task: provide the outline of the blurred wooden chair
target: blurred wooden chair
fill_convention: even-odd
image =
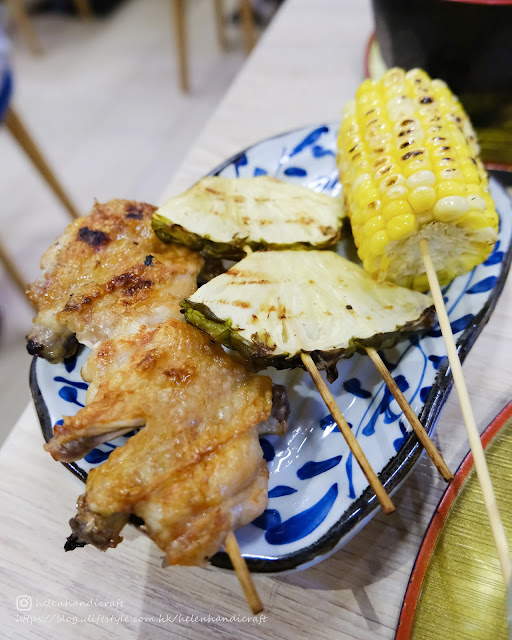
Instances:
[[[10,104],[12,92],[12,75],[4,59],[2,63],[2,52],[6,50],[0,46],[0,120],[7,128],[68,212],[71,218],[77,218],[79,214],[46,161],[38,146],[28,132],[20,117]],[[4,247],[0,244],[0,262],[21,292],[25,295],[26,284],[24,279],[9,256]],[[2,34],[0,30],[0,45],[2,41]],[[8,236],[4,231],[0,236]]]
[[[177,50],[178,70],[180,87],[183,92],[189,92],[188,63],[187,32],[186,23],[186,4],[187,0],[171,0],[171,7],[174,18],[174,24]],[[239,0],[239,10],[244,42],[244,47],[247,54],[249,54],[254,46],[255,42],[255,26],[253,16],[252,8],[250,0]],[[215,21],[218,40],[222,49],[226,48],[225,24],[222,0],[214,0]]]
[[[9,11],[17,28],[26,42],[30,50],[35,54],[42,54],[42,49],[39,40],[32,25],[24,0],[5,0]],[[73,0],[77,13],[83,18],[89,18],[93,16],[93,12],[89,0]]]

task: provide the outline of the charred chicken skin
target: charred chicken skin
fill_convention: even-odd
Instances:
[[[38,311],[27,345],[29,353],[43,357],[51,362],[58,362],[74,353],[79,342],[90,347],[123,331],[135,330],[141,323],[150,326],[171,318],[180,318],[179,301],[197,289],[197,278],[204,262],[198,254],[176,244],[167,245],[156,238],[151,227],[151,217],[156,208],[148,204],[124,200],[113,200],[105,204],[96,203],[89,216],[75,220],[46,252],[41,261],[42,277],[30,286],[27,295]]]

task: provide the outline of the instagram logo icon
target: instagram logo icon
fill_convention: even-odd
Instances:
[[[16,607],[18,611],[27,611],[31,610],[32,606],[32,600],[31,596],[27,595],[18,595],[16,601]]]

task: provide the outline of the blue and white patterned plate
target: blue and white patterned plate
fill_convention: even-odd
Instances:
[[[269,373],[276,382],[286,384],[292,408],[289,433],[284,437],[263,437],[261,442],[270,473],[268,506],[264,513],[252,523],[235,532],[251,570],[265,574],[304,568],[320,561],[344,545],[377,512],[378,502],[307,374],[299,370],[280,372],[270,369]],[[357,355],[339,363],[339,378],[330,388],[373,467],[388,491],[392,492],[406,477],[423,452],[399,408],[367,357]],[[336,125],[325,125],[293,131],[259,143],[232,158],[211,173],[226,176],[251,176],[268,174],[335,195],[341,192],[335,163],[336,145]],[[461,358],[465,356],[488,319],[502,290],[511,259],[512,205],[503,187],[492,178],[491,189],[501,220],[498,244],[488,260],[446,287],[444,293],[452,327],[458,341]],[[398,384],[430,434],[452,385],[447,365],[445,346],[439,328],[435,327],[423,337],[414,336],[382,354]],[[89,354],[85,348],[77,357],[57,366],[34,358],[31,373],[31,387],[45,437],[51,437],[52,425],[83,407],[86,387],[80,376],[80,369]],[[102,463],[116,446],[122,446],[126,438],[119,438],[94,450],[83,459],[68,467],[83,480],[90,468]],[[220,551],[212,560],[212,564],[222,568],[231,567],[226,554]],[[340,242],[340,253],[354,255],[350,240]],[[63,537],[68,533],[63,522]]]

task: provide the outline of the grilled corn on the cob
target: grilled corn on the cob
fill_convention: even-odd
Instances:
[[[415,69],[405,73],[402,69],[392,68],[379,81],[365,80],[358,89],[355,99],[346,105],[338,138],[338,164],[347,210],[359,256],[366,271],[376,278],[423,291],[429,288],[418,243],[421,238],[427,239],[440,283],[445,284],[458,275],[468,271],[488,257],[496,241],[499,221],[488,187],[486,172],[478,156],[479,148],[474,131],[460,103],[442,80],[432,80],[423,70]]]

